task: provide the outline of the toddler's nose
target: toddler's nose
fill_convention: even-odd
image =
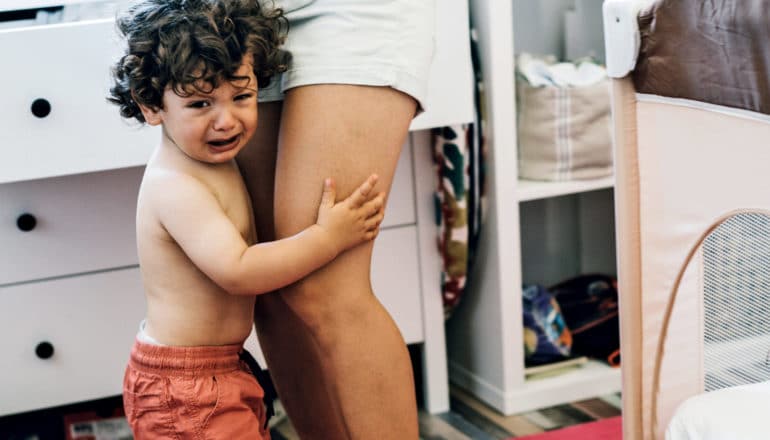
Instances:
[[[226,110],[219,111],[214,120],[213,128],[218,131],[230,131],[234,127],[236,123],[236,119],[230,110]]]

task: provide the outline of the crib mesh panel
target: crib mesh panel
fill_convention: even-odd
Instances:
[[[706,391],[770,380],[770,217],[756,213],[742,213],[731,217],[712,232],[703,242],[704,306],[704,363]]]

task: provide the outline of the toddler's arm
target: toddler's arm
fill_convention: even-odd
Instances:
[[[325,182],[317,222],[299,233],[284,239],[249,246],[223,210],[215,196],[204,184],[190,176],[178,175],[164,179],[174,179],[174,182],[159,183],[164,190],[154,191],[153,205],[164,227],[197,267],[229,293],[251,295],[269,292],[297,281],[335,258],[340,252],[376,237],[383,215],[384,193],[366,201],[377,179],[375,175],[371,176],[345,200],[335,203],[335,187],[330,178]]]

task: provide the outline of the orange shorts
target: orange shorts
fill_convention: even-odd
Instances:
[[[126,416],[136,439],[221,439],[244,438],[263,440],[270,440],[269,431],[266,427],[266,412],[263,400],[264,391],[250,371],[248,365],[239,359],[241,345],[188,347],[158,346],[136,341],[132,349],[123,384],[123,399]]]

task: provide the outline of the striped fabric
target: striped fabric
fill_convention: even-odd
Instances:
[[[608,176],[612,173],[612,151],[611,146],[609,88],[606,80],[594,85],[579,87],[532,87],[521,79],[517,82],[518,108],[518,133],[519,177],[523,179],[551,181],[563,181],[579,179],[590,179]]]

